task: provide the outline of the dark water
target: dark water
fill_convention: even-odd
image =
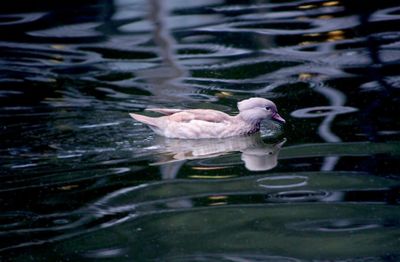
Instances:
[[[0,173],[0,255],[2,261],[345,261],[400,261],[400,125],[399,114],[400,62],[400,6],[397,1],[233,1],[211,0],[199,1],[161,0],[139,1],[118,0],[68,1],[13,1],[0,3]],[[254,96],[269,98],[277,103],[287,124],[278,131],[266,122],[260,135],[222,140],[190,141],[168,140],[156,136],[145,127],[129,118],[128,112],[140,112],[147,107],[212,108],[235,114],[237,101]]]

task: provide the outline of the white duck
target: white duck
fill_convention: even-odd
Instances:
[[[220,111],[208,109],[166,109],[156,108],[147,110],[164,114],[166,116],[156,117],[151,117],[130,113],[130,116],[138,121],[147,124],[156,134],[170,138],[192,139],[215,138],[224,138],[228,137],[252,134],[260,130],[260,122],[265,119],[278,121],[285,124],[285,121],[278,113],[276,105],[270,100],[262,98],[251,98],[238,102],[239,115],[231,116]]]

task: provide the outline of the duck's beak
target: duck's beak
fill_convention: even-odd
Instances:
[[[282,123],[283,123],[287,122],[277,113],[275,113],[274,115],[273,113],[272,119]]]

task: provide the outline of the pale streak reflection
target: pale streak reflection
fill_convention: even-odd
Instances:
[[[241,152],[241,159],[248,170],[253,171],[264,171],[272,169],[277,165],[279,152],[286,139],[280,141],[275,143],[265,143],[259,133],[250,136],[236,137],[221,139],[179,140],[181,139],[170,139],[158,136],[155,142],[158,146],[159,153],[157,161],[151,165],[160,165],[161,172],[164,179],[170,179],[175,178],[181,167],[186,160],[213,158],[235,152]],[[211,165],[203,168],[213,168]]]
[[[342,141],[340,137],[333,133],[331,126],[336,116],[341,114],[350,113],[357,111],[357,109],[352,107],[344,106],[346,99],[343,93],[333,88],[324,85],[320,83],[314,87],[314,91],[324,95],[329,102],[330,106],[322,106],[305,108],[296,110],[291,113],[292,116],[300,118],[307,118],[324,117],[324,119],[318,128],[318,133],[326,142],[333,143],[337,143]],[[324,158],[324,162],[321,168],[322,171],[332,171],[338,162],[339,158],[338,156],[328,156]]]
[[[328,142],[332,143],[341,142],[341,139],[333,133],[331,129],[331,125],[337,115],[333,110],[332,114],[328,114],[324,119],[318,129],[318,132],[323,139]],[[339,91],[333,88],[325,86],[319,86],[314,90],[325,96],[333,107],[342,107],[345,103],[345,96]],[[339,160],[339,156],[326,156],[323,165],[321,169],[323,171],[329,171],[333,170]]]
[[[171,8],[165,1],[155,0],[149,0],[149,19],[153,26],[153,39],[155,43],[161,60],[161,64],[160,66],[137,72],[138,76],[143,78],[149,83],[151,92],[157,101],[165,100],[178,102],[178,99],[182,100],[182,94],[189,93],[188,86],[182,84],[183,78],[188,75],[187,71],[179,62],[175,49],[177,45],[173,36],[167,25],[167,19]]]

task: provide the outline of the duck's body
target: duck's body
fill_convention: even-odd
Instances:
[[[205,109],[193,109],[189,110],[184,110],[165,116],[154,118],[130,113],[133,118],[148,125],[156,134],[170,138],[198,139],[207,138],[218,138],[229,137],[239,135],[250,134],[259,131],[259,124],[255,126],[249,124],[242,120],[239,116],[231,116],[220,111]],[[158,108],[156,112],[160,112]]]
[[[150,117],[132,113],[129,115],[140,122],[147,124],[156,134],[170,138],[194,139],[213,138],[221,138],[251,134],[259,131],[260,127],[260,122],[264,119],[269,119],[284,122],[284,119],[279,116],[275,104],[269,100],[261,98],[251,98],[238,103],[239,114],[235,116],[231,116],[225,113],[216,110],[206,109],[190,109],[186,110],[178,109],[148,109],[148,110],[164,114],[166,116],[156,117]]]

